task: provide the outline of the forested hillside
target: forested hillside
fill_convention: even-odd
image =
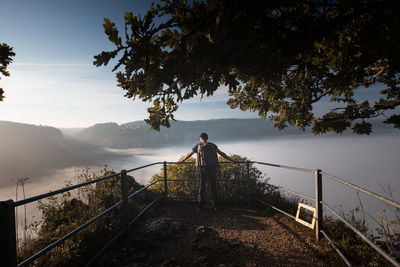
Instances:
[[[59,129],[47,126],[38,126],[4,121],[0,121],[0,186],[5,187],[13,184],[12,179],[24,177],[28,177],[33,178],[43,176],[50,170],[70,167],[75,166],[88,166],[92,164],[100,164],[108,158],[115,155],[102,149],[98,146],[74,139],[65,137]]]
[[[225,141],[241,139],[252,139],[261,137],[282,135],[283,134],[301,134],[302,132],[295,128],[288,128],[281,132],[275,129],[272,122],[261,119],[217,119],[215,120],[183,121],[176,121],[171,123],[171,128],[162,128],[159,132],[150,130],[149,126],[143,121],[138,121],[119,125],[115,123],[111,123],[97,124],[82,131],[73,136],[81,140],[113,148],[126,148],[143,147],[166,146],[175,145],[185,143],[192,143],[198,140],[200,132],[207,132],[213,141]]]

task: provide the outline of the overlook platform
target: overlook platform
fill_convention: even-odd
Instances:
[[[200,212],[195,209],[195,202],[166,199],[157,203],[154,209],[131,230],[129,239],[124,246],[120,242],[98,259],[97,264],[104,266],[257,266],[327,266],[332,264],[323,259],[321,249],[313,237],[313,232],[302,226],[291,224],[287,218],[277,215],[267,208],[256,210],[243,205],[224,205],[221,210],[216,212],[210,209]]]
[[[322,199],[322,178],[329,179],[363,193],[395,208],[400,208],[400,203],[322,171],[256,161],[237,162],[242,166],[233,173],[229,171],[218,181],[232,187],[221,187],[221,192],[228,192],[226,199],[238,201],[253,199],[257,203],[263,203],[262,208],[256,205],[244,206],[242,202],[222,206],[222,210],[215,212],[209,209],[203,212],[195,211],[196,202],[174,200],[172,192],[175,183],[188,182],[189,184],[196,181],[184,172],[182,177],[172,176],[176,162],[156,162],[89,180],[53,191],[17,201],[11,199],[0,202],[0,225],[2,230],[0,246],[1,256],[4,261],[4,266],[21,267],[28,266],[69,239],[101,218],[116,216],[107,226],[112,233],[113,238],[103,236],[107,241],[97,243],[92,249],[99,252],[92,256],[91,247],[75,254],[75,259],[86,266],[281,266],[312,266],[345,265],[352,266],[352,261],[363,265],[372,263],[378,266],[389,266],[387,262],[400,267],[399,261],[390,255],[381,244],[377,243],[359,230],[343,216]],[[22,261],[17,259],[17,239],[15,221],[17,207],[87,186],[97,184],[103,181],[109,181],[117,196],[113,203],[99,209],[95,206],[95,217],[90,216],[79,221],[78,227],[67,230],[54,240],[46,241],[50,243]],[[311,197],[285,188],[264,183],[256,184],[257,173],[251,172],[253,164],[285,169],[312,174],[315,182],[315,196]],[[285,192],[315,204],[307,209],[313,210],[311,226],[305,222],[298,224],[299,208],[295,216],[275,206],[282,199],[281,194],[276,192]],[[156,165],[162,165],[163,174],[149,184],[135,188],[127,174]],[[324,208],[336,217],[334,225],[334,240],[323,228],[323,212]],[[368,243],[369,247],[359,258],[358,244]],[[252,197],[251,187],[265,185]],[[355,248],[346,246],[347,240],[354,240]],[[156,188],[157,194],[147,194],[149,187]],[[44,263],[52,258],[51,254],[40,260]],[[235,192],[240,198],[229,198],[231,192]],[[333,249],[337,252],[336,256],[332,256],[328,251]],[[120,186],[115,187],[115,181],[120,181]],[[318,242],[323,236],[326,241]],[[102,238],[94,238],[93,243]],[[346,250],[347,256],[340,249]],[[314,229],[306,228],[305,224]],[[136,206],[129,207],[134,202]],[[146,217],[139,217],[146,213]],[[336,229],[341,232],[335,234]]]

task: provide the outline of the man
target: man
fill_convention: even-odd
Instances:
[[[199,179],[198,202],[198,209],[201,210],[203,209],[204,201],[204,197],[205,183],[207,179],[208,181],[212,196],[213,207],[217,212],[218,208],[218,201],[216,179],[216,175],[218,167],[218,154],[224,158],[234,163],[237,163],[223,152],[220,151],[216,145],[208,141],[208,135],[205,133],[201,133],[200,138],[200,143],[194,146],[191,152],[190,152],[181,160],[176,163],[180,164],[189,158],[195,153],[197,153],[196,165],[198,173]]]

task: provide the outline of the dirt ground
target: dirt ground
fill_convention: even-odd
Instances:
[[[194,202],[165,200],[159,203],[153,212],[137,224],[129,234],[130,238],[122,248],[115,248],[101,257],[97,264],[104,266],[239,266],[328,266],[333,265],[325,262],[316,242],[312,237],[293,231],[284,223],[266,212],[249,208],[245,206],[225,205],[221,210],[216,212],[210,209],[201,212],[196,210]]]

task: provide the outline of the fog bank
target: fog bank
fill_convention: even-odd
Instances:
[[[321,170],[379,194],[390,197],[390,192],[394,200],[400,201],[400,176],[398,171],[400,146],[400,136],[378,134],[370,136],[333,136],[329,137],[291,136],[267,138],[259,140],[246,140],[234,142],[223,142],[217,144],[221,150],[229,154],[238,154],[247,157],[251,160],[277,164]],[[365,209],[372,217],[376,217],[378,209],[382,215],[384,210],[388,210],[386,206],[379,201],[356,191],[323,176],[323,199],[337,209],[347,211],[359,205],[361,200]],[[266,166],[256,165],[270,179],[270,183],[278,186],[282,186],[291,190],[314,197],[314,178],[313,174],[306,173]],[[158,161],[176,161],[191,150],[192,145],[167,148],[118,150],[119,153],[135,155],[136,163],[127,158],[114,164],[126,169]],[[154,173],[160,170],[161,166],[158,166],[141,170],[132,174],[142,181],[148,181]],[[197,140],[193,140],[194,146]]]
[[[238,154],[247,157],[251,160],[313,169],[319,169],[377,193],[385,196],[389,196],[388,187],[395,201],[400,201],[400,179],[398,170],[400,145],[400,137],[393,135],[314,137],[297,135],[295,136],[273,137],[257,140],[247,140],[216,143],[220,149],[229,154]],[[196,143],[196,138],[191,145],[145,149],[106,149],[113,154],[117,154],[121,157],[108,160],[107,164],[117,171],[124,169],[130,169],[154,162],[171,161],[176,161],[182,156],[188,153]],[[312,174],[259,165],[255,165],[269,178],[271,184],[282,186],[291,190],[314,197],[314,178]],[[337,209],[347,211],[359,205],[359,200],[356,191],[323,177],[323,199]],[[71,180],[75,175],[75,169],[82,167],[72,167],[54,171],[48,175],[32,181],[28,181],[25,187],[27,197],[43,193],[63,187],[66,180]],[[378,209],[381,213],[388,207],[360,192],[359,196],[367,213],[376,218]],[[162,165],[157,165],[152,167],[129,173],[139,182],[146,183],[156,173],[160,171]],[[0,189],[0,196],[2,200],[11,198],[15,200],[15,186]],[[29,211],[28,216],[35,214],[34,208],[36,204],[30,204],[32,211]],[[93,169],[100,169],[102,165],[92,165]]]

